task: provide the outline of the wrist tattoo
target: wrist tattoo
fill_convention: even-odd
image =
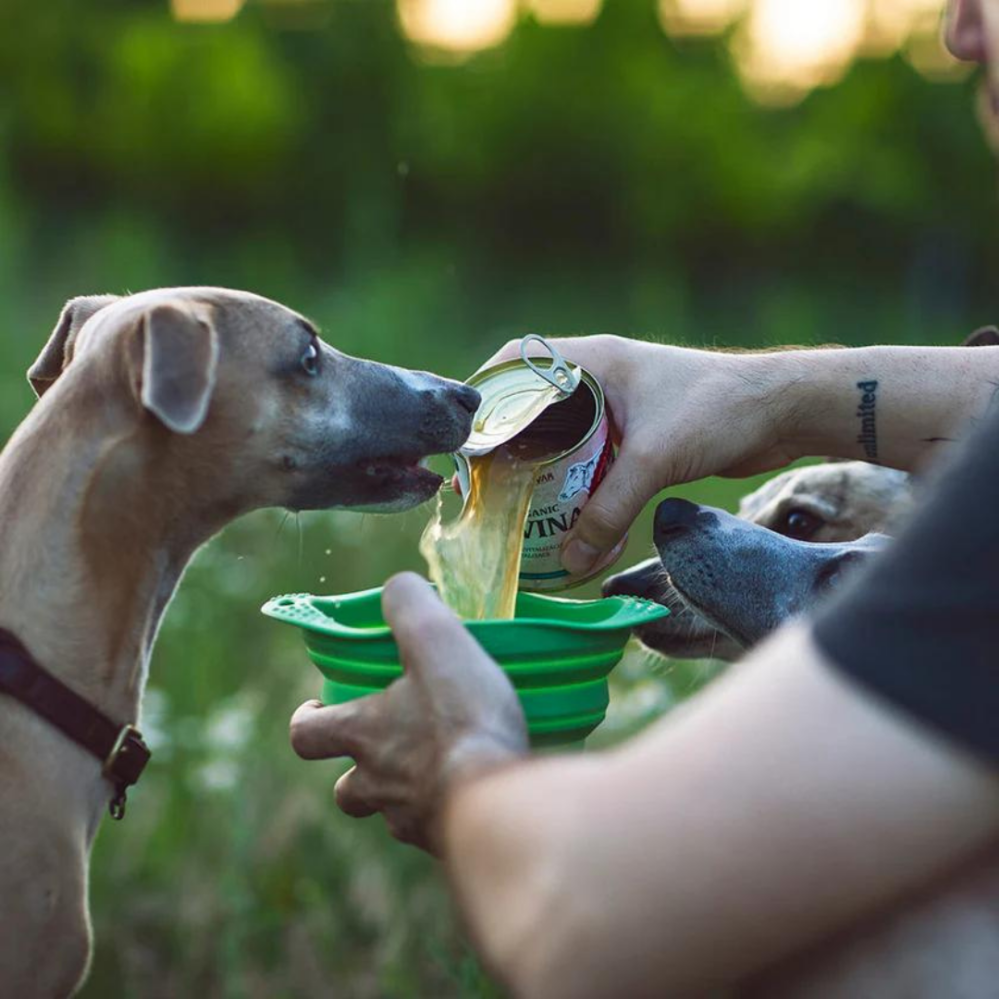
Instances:
[[[860,391],[861,395],[856,415],[860,420],[860,432],[856,439],[857,443],[862,445],[867,460],[877,462],[876,402],[877,380],[856,382],[856,386]]]

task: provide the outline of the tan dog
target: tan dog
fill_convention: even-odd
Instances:
[[[119,724],[136,721],[156,629],[187,562],[198,546],[234,518],[256,507],[283,506],[294,509],[347,506],[383,511],[406,509],[434,495],[441,479],[416,463],[427,454],[452,451],[465,442],[479,395],[457,383],[347,357],[321,342],[311,324],[285,307],[253,295],[214,288],[156,290],[121,299],[107,296],[71,300],[28,378],[42,398],[0,454],[0,626],[17,634],[35,660]],[[92,936],[86,904],[87,865],[91,844],[113,791],[96,759],[20,702],[0,693],[0,878],[4,931],[0,936],[0,996],[21,999],[68,996],[81,984],[88,964]]]

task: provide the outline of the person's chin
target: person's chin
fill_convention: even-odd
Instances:
[[[999,159],[999,82],[993,82],[984,78],[978,92],[977,107],[978,117],[987,143],[995,156]]]

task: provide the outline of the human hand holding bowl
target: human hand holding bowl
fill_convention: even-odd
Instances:
[[[519,758],[527,753],[528,741],[525,717],[511,682],[422,578],[410,572],[391,578],[385,587],[381,607],[401,652],[404,675],[380,693],[338,705],[324,706],[314,699],[300,706],[291,719],[292,748],[305,760],[350,756],[356,763],[335,785],[336,803],[344,813],[359,818],[382,812],[394,837],[437,853],[440,818],[448,793],[460,780]]]

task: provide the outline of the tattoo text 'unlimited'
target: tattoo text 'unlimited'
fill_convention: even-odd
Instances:
[[[860,432],[856,439],[863,447],[866,458],[870,461],[877,461],[876,402],[876,391],[878,387],[878,381],[874,380],[856,382],[856,387],[861,391],[861,397],[856,414],[860,420]]]

